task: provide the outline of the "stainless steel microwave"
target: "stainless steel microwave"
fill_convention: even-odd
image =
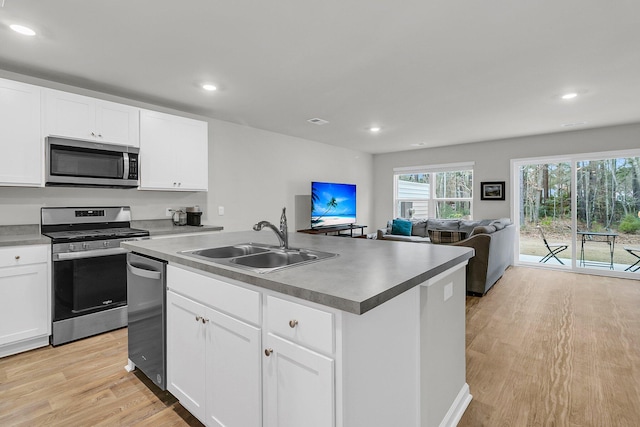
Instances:
[[[76,140],[50,136],[45,139],[45,181],[47,186],[75,186],[125,188],[136,188],[139,184],[139,148],[130,146],[109,144],[80,140]]]

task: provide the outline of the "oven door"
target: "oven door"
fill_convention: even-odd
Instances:
[[[54,321],[67,319],[108,309],[119,306],[125,306],[127,302],[126,250],[122,248],[109,249],[74,253],[55,254],[53,262]]]

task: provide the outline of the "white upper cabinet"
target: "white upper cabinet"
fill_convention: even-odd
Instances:
[[[46,89],[45,93],[44,114],[44,134],[123,145],[139,146],[139,109],[131,106],[55,90]]]
[[[42,159],[43,155],[41,134],[40,115],[41,89],[36,86],[3,79],[0,79],[0,116],[2,124],[0,126],[0,149],[3,153],[0,157],[0,185],[21,186],[42,186]]]
[[[208,126],[207,122],[146,110],[141,110],[140,115],[140,189],[149,190],[208,191]]]

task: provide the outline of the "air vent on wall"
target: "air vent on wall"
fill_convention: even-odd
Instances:
[[[308,119],[307,121],[314,124],[319,125],[323,125],[329,123],[328,121],[318,118],[311,118],[313,119]]]

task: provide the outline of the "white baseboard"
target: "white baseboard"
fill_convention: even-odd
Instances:
[[[452,404],[444,418],[440,423],[440,427],[453,427],[457,426],[465,411],[472,399],[469,387],[467,383],[465,383]]]

